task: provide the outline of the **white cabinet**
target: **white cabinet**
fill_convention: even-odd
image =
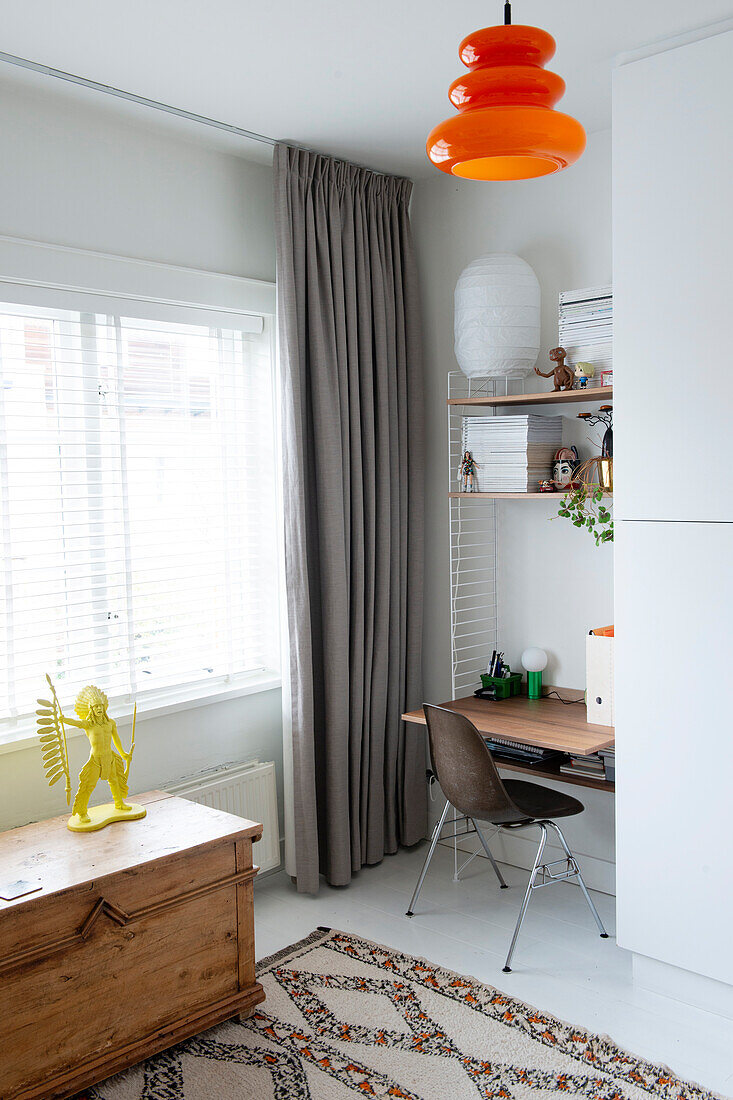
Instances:
[[[614,304],[615,515],[618,519],[733,520],[733,248],[733,124],[733,30],[619,66],[615,71],[613,108]]]
[[[617,812],[617,939],[624,948],[733,985],[731,917],[733,910],[733,847],[730,834],[733,799],[733,524],[621,522],[616,524],[615,564]]]

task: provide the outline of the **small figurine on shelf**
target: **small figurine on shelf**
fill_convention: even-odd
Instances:
[[[546,373],[541,371],[536,367],[534,368],[537,375],[545,378],[554,377],[554,391],[569,390],[573,389],[574,381],[574,375],[572,370],[565,362],[566,353],[565,349],[561,347],[553,348],[549,353],[549,357],[552,362],[556,364],[552,370]]]
[[[574,475],[579,461],[577,447],[561,447],[555,454],[553,466],[553,482],[555,489],[565,491],[572,487]]]
[[[575,365],[574,374],[577,381],[578,388],[583,389],[587,387],[588,381],[594,377],[595,372],[595,368],[592,363],[584,362],[580,362]]]
[[[67,826],[73,831],[95,831],[114,821],[135,820],[146,816],[144,806],[127,802],[129,769],[134,749],[136,707],[134,713],[130,752],[125,752],[120,741],[115,721],[107,715],[108,700],[106,694],[93,685],[87,685],[78,695],[74,706],[79,720],[64,715],[51,679],[47,674],[46,678],[52,695],[52,700],[39,699],[38,722],[45,771],[50,786],[64,775],[65,779],[67,805],[70,801],[71,784],[65,725],[71,725],[85,731],[90,743],[90,755],[79,776],[79,785]],[[114,802],[88,808],[89,800],[100,778],[108,783]]]
[[[538,486],[538,491],[541,493],[554,493],[556,488],[553,479],[544,479],[539,481]]]
[[[475,487],[475,475],[479,465],[473,459],[471,452],[466,451],[463,456],[460,464],[459,473],[459,480],[461,487],[461,492],[468,493],[472,493],[478,491]]]

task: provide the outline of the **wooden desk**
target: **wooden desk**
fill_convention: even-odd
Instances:
[[[0,903],[0,1095],[5,1100],[59,1100],[229,1017],[249,1014],[265,995],[255,978],[254,957],[252,842],[261,836],[262,825],[157,791],[135,798],[147,808],[147,817],[90,833],[71,833],[66,827],[67,816],[15,829],[0,835],[0,865],[4,885],[23,878],[38,890]]]
[[[485,735],[575,755],[589,755],[614,745],[614,728],[587,723],[585,707],[545,697],[538,700],[531,700],[526,696],[517,696],[501,701],[489,701],[471,696],[439,704],[464,715]],[[503,770],[524,772],[537,778],[548,778],[571,784],[613,791],[614,783],[580,775],[574,776],[559,772],[559,764],[554,762],[536,766],[497,760],[497,765]],[[404,721],[426,725],[423,707],[401,715]]]

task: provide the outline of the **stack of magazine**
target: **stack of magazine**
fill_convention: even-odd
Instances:
[[[568,361],[573,366],[579,362],[589,362],[595,364],[595,384],[600,385],[600,371],[612,369],[613,301],[611,285],[602,287],[562,292],[559,297],[559,344],[568,352]]]
[[[561,765],[559,769],[561,773],[581,775],[604,780],[606,779],[606,771],[604,763],[598,754],[592,754],[588,755],[571,755],[569,760]]]
[[[554,454],[562,445],[563,417],[527,414],[500,416],[467,416],[463,418],[462,452],[470,451],[477,468],[475,480],[479,492],[535,492],[540,480],[551,477]]]

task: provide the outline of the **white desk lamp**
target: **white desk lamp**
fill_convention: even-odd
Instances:
[[[523,653],[521,659],[523,666],[528,673],[528,698],[533,699],[540,699],[542,692],[542,672],[546,667],[548,659],[545,651],[538,647],[528,647]]]

